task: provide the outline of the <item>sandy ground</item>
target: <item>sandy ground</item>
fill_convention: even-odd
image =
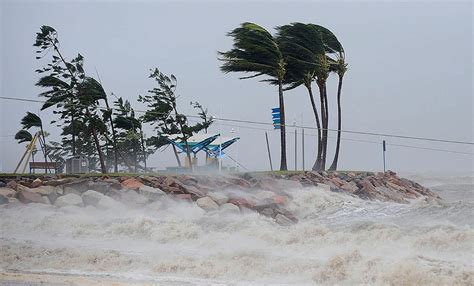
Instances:
[[[85,285],[100,286],[104,285],[111,286],[117,286],[128,285],[137,286],[160,285],[197,285],[199,284],[182,281],[163,280],[161,281],[143,281],[131,280],[124,278],[119,278],[103,276],[86,276],[70,274],[52,273],[40,273],[17,271],[4,271],[0,273],[0,285],[50,285],[54,286],[71,285]]]
[[[142,282],[134,281],[121,281],[108,277],[88,277],[66,274],[53,274],[39,273],[17,272],[0,272],[0,285],[71,285],[92,285],[96,286],[101,285],[114,285],[118,286],[123,285],[158,285],[155,283]]]

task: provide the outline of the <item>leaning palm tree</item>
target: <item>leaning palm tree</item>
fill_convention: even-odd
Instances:
[[[328,138],[327,136],[328,132],[329,110],[328,103],[326,82],[331,70],[331,64],[334,60],[330,57],[342,50],[342,46],[335,35],[328,29],[322,26],[313,24],[306,24],[318,32],[322,40],[326,55],[319,55],[320,67],[316,75],[316,82],[319,88],[322,114],[322,140],[321,161],[319,169],[324,170],[326,165],[327,148]]]
[[[32,135],[26,130],[28,130],[35,127],[40,129],[40,143],[42,151],[44,156],[45,162],[47,162],[47,153],[46,146],[45,135],[41,118],[37,115],[28,111],[27,114],[22,118],[21,123],[23,127],[23,130],[21,130],[15,135],[15,139],[19,140],[19,143],[33,140],[32,139]],[[49,172],[47,166],[45,169],[45,173]]]
[[[336,61],[331,64],[331,70],[337,73],[338,77],[338,89],[337,93],[338,115],[338,130],[336,148],[334,159],[329,169],[330,170],[336,170],[338,162],[340,148],[341,132],[341,127],[342,123],[341,118],[341,98],[342,84],[344,75],[347,70],[347,64],[345,61],[345,55],[342,45]]]
[[[292,89],[302,85],[306,87],[314,114],[317,127],[318,143],[317,158],[312,170],[319,170],[321,166],[322,154],[322,136],[321,123],[319,118],[318,109],[315,102],[312,90],[312,81],[317,75],[322,73],[321,57],[325,55],[324,45],[319,31],[305,24],[299,23],[291,23],[293,24],[281,26],[276,28],[278,32],[277,40],[287,63],[286,74],[284,83],[289,86],[284,90]]]
[[[224,52],[219,52],[220,59],[224,62],[220,69],[225,73],[236,72],[252,73],[254,75],[240,78],[245,79],[261,76],[266,76],[270,78],[261,81],[269,81],[276,80],[278,84],[279,105],[281,116],[280,130],[281,150],[281,159],[280,170],[287,170],[286,150],[285,119],[285,113],[283,93],[283,82],[285,75],[285,61],[282,53],[275,38],[265,29],[257,24],[247,22],[241,24],[241,26],[235,29],[228,34],[234,41],[233,47],[230,51]]]

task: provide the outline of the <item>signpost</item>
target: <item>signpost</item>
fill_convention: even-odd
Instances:
[[[385,157],[386,149],[386,142],[387,141],[383,140],[383,162],[384,174],[386,171],[386,161]]]
[[[274,129],[281,129],[281,117],[280,108],[272,108],[272,118]]]

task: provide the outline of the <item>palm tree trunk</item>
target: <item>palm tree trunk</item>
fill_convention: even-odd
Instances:
[[[321,113],[322,120],[321,142],[321,146],[320,151],[321,149],[319,160],[319,164],[316,169],[316,170],[320,171],[325,169],[324,148],[325,143],[326,127],[326,117],[327,113],[326,110],[326,106],[324,98],[324,94],[325,90],[324,82],[323,82],[319,80],[317,82],[319,90],[320,95]]]
[[[97,133],[95,127],[92,127],[92,132],[95,144],[98,152],[101,168],[101,172],[104,174],[108,173],[107,172],[105,164],[104,155],[100,146],[100,144]]]
[[[325,119],[323,123],[323,134],[322,139],[323,141],[322,154],[321,169],[324,170],[326,169],[326,163],[327,151],[328,139],[327,134],[328,136],[328,123],[329,119],[328,110],[329,110],[327,96],[327,91],[326,84],[324,81],[323,88],[324,92],[323,94],[324,98],[324,102],[325,108],[324,107],[325,113]]]
[[[341,94],[342,86],[343,76],[341,73],[339,76],[338,89],[337,94],[338,114],[338,130],[336,148],[334,159],[329,169],[330,170],[336,170],[337,168],[339,153],[340,149],[341,131],[341,127],[342,123],[341,118]]]
[[[112,112],[110,112],[108,118],[109,116],[109,121],[111,126],[113,143],[114,155],[114,173],[118,173],[118,158],[117,149],[116,138],[116,134],[113,122],[112,116]],[[107,97],[105,97],[104,100],[106,105],[107,111],[110,111],[109,105]]]
[[[71,118],[72,135],[72,149],[73,157],[76,156],[76,146],[75,129],[75,123],[74,116],[72,113]]]
[[[280,125],[281,153],[281,159],[280,170],[282,171],[286,171],[287,169],[286,148],[286,134],[285,117],[284,102],[283,93],[282,80],[279,80],[279,99],[280,117],[281,127]]]
[[[140,137],[142,152],[143,156],[143,160],[145,169],[145,172],[147,172],[147,161],[145,148],[144,141],[143,133],[141,123],[140,126]]]
[[[312,168],[312,170],[318,170],[319,167],[321,162],[320,158],[321,156],[321,149],[322,145],[321,138],[321,125],[319,117],[317,108],[315,102],[311,86],[311,83],[305,85],[308,91],[312,107],[316,122],[317,126],[318,138],[318,147],[317,158]]]

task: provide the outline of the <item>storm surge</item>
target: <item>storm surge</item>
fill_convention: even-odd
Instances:
[[[279,224],[271,218],[246,209],[238,213],[219,210],[207,212],[190,202],[163,199],[161,203],[135,208],[119,205],[111,209],[68,206],[59,208],[52,205],[30,204],[0,207],[0,269],[4,272],[68,275],[74,277],[106,277],[130,282],[187,283],[194,285],[213,283],[236,284],[287,283],[340,285],[357,283],[379,285],[472,285],[474,281],[473,184],[464,182],[458,184],[451,180],[447,183],[438,178],[432,189],[439,193],[443,201],[416,199],[407,204],[363,200],[357,197],[316,187],[286,190],[290,200],[287,207],[298,219],[298,223],[288,226]]]

